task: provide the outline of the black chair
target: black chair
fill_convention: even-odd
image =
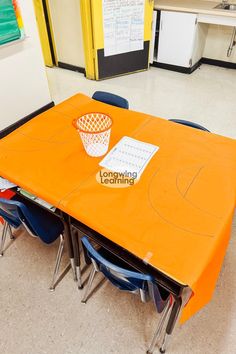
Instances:
[[[120,108],[129,109],[129,102],[124,98],[120,96],[107,92],[100,91],[96,91],[93,95],[92,97],[93,99],[110,105],[115,106]]]
[[[170,119],[168,120],[179,124],[180,124],[191,127],[196,129],[205,131],[210,132],[208,129],[196,123],[184,120],[178,119]]]

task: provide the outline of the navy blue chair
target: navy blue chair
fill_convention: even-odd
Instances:
[[[33,237],[37,237],[45,243],[50,244],[54,242],[58,237],[60,240],[52,282],[49,290],[54,290],[56,284],[59,268],[61,262],[62,254],[64,246],[64,238],[63,234],[64,230],[64,226],[61,220],[56,216],[39,206],[31,202],[21,198],[16,195],[12,199],[8,200],[9,199],[0,198],[0,214],[8,224],[14,227],[18,227],[21,223],[25,227],[29,234],[33,236]],[[4,234],[4,238],[2,238],[1,247],[1,251],[3,255],[4,242],[6,238]]]
[[[86,254],[90,259],[92,263],[92,269],[90,273],[87,287],[81,303],[86,303],[89,296],[92,284],[96,273],[100,272],[115,286],[120,290],[140,295],[142,302],[146,302],[152,297],[158,313],[162,313],[162,316],[148,352],[152,353],[158,339],[167,315],[168,314],[172,304],[172,297],[168,291],[158,286],[155,281],[154,277],[148,274],[144,274],[139,272],[116,256],[104,248],[102,247],[96,249],[84,235],[81,239]]]
[[[193,122],[180,119],[169,119],[169,121],[173,122],[187,126],[191,127],[196,129],[205,131],[210,132],[208,129],[198,124]]]
[[[96,91],[93,95],[92,97],[93,99],[110,105],[115,106],[120,108],[129,109],[129,105],[128,101],[124,98],[120,96],[107,92],[100,91]]]

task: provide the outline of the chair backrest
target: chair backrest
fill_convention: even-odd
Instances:
[[[13,227],[16,228],[20,226],[21,222],[18,215],[17,208],[16,206],[8,203],[9,201],[9,200],[4,198],[0,198],[0,216]]]
[[[22,223],[19,219],[18,217],[14,217],[14,216],[4,212],[1,208],[1,204],[0,207],[0,221],[1,223],[1,218],[5,220],[6,222],[10,224],[10,226],[15,227],[13,228],[18,228]]]
[[[168,291],[161,287],[155,282],[155,278],[151,275],[129,270],[122,267],[116,265],[104,258],[91,244],[86,236],[83,236],[81,240],[88,253],[88,255],[96,264],[97,270],[101,271],[110,282],[121,290],[129,291],[134,292],[137,290],[146,290],[151,296],[158,312],[161,313],[169,299],[171,295]]]
[[[170,119],[168,120],[179,124],[180,124],[188,126],[196,129],[205,131],[210,132],[208,129],[198,124],[193,122],[180,119]]]
[[[89,256],[95,263],[99,271],[101,271],[110,282],[121,290],[130,291],[134,292],[139,289],[146,290],[148,287],[147,281],[153,281],[153,277],[147,274],[144,274],[121,267],[104,258],[91,244],[85,235],[81,240],[87,251]]]
[[[24,224],[29,233],[40,238],[44,242],[49,244],[56,240],[62,231],[63,229],[63,225],[61,221],[55,216],[44,210],[40,207],[30,202],[23,203],[16,198],[9,200],[0,198],[0,208],[8,217],[12,217],[17,218]]]
[[[149,289],[151,294],[158,313],[161,313],[172,295],[171,295],[169,291],[168,291],[162,287],[158,286],[156,283],[152,282],[153,283],[149,283]]]
[[[20,226],[21,222],[19,219],[14,216],[10,217],[10,215],[5,213],[0,206],[0,223],[4,223],[4,220],[12,226],[12,227],[17,228]],[[6,199],[8,200],[12,198],[16,193],[9,189],[10,190],[0,191],[0,198]]]
[[[127,109],[129,109],[129,105],[128,101],[124,98],[120,96],[107,92],[100,91],[96,91],[93,95],[92,98],[95,100],[111,105],[122,108]]]

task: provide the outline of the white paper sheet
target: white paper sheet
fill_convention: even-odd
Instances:
[[[5,179],[1,177],[0,178],[0,191],[4,191],[11,188],[15,187],[16,185],[12,183],[6,179]]]
[[[143,50],[144,36],[144,10],[145,0],[103,0],[103,19],[104,41],[104,55],[109,56],[132,51]]]
[[[115,172],[126,173],[136,173],[138,178],[139,178],[154,155],[158,151],[159,147],[154,145],[130,138],[125,136],[117,143],[99,164],[101,166],[107,169]]]

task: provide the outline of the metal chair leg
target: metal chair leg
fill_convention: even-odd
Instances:
[[[145,303],[149,301],[150,300],[150,296],[149,296],[148,292],[142,289],[140,289],[140,297],[142,302]]]
[[[10,225],[6,222],[4,222],[4,224],[2,234],[1,240],[0,251],[0,256],[3,256],[4,252],[4,246],[6,238],[8,225]]]
[[[12,232],[12,230],[10,224],[8,224],[8,227],[10,235],[10,239],[13,240],[15,239],[15,237]]]
[[[93,281],[96,273],[97,272],[94,266],[95,265],[92,265],[92,269],[89,276],[88,284],[86,288],[84,296],[81,302],[85,304],[87,301],[91,287]]]
[[[55,267],[54,270],[52,282],[50,287],[50,291],[54,291],[55,289],[56,284],[58,276],[58,273],[62,257],[62,255],[64,247],[64,243],[65,243],[63,235],[60,235],[60,241],[57,254]]]
[[[172,300],[170,296],[170,299],[167,304],[162,313],[161,319],[160,320],[158,324],[158,326],[154,335],[152,341],[148,350],[147,349],[147,354],[152,354],[155,348],[157,341],[158,340],[160,336],[165,322],[167,317],[170,312],[172,305]]]

